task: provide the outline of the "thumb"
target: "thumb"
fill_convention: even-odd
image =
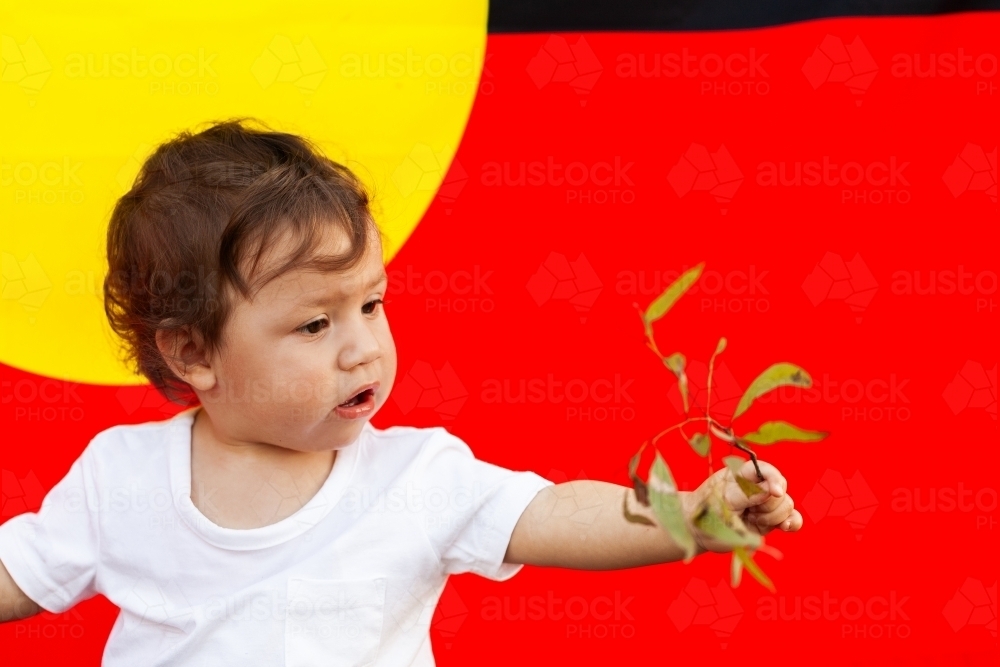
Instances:
[[[780,498],[786,495],[787,483],[784,477],[775,466],[763,461],[758,461],[757,464],[764,479],[762,480],[758,477],[753,461],[747,461],[740,469],[741,476],[755,483],[771,496],[776,498]]]

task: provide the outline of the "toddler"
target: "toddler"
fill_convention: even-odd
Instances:
[[[57,614],[100,592],[121,609],[102,658],[108,666],[167,665],[434,665],[428,626],[449,574],[472,572],[499,582],[511,578],[526,564],[595,570],[626,568],[681,559],[684,551],[659,526],[631,523],[622,516],[623,494],[631,512],[656,520],[630,488],[592,480],[554,484],[532,472],[508,470],[476,459],[467,444],[444,429],[397,426],[381,430],[369,423],[390,395],[397,368],[394,343],[382,302],[387,286],[379,231],[369,210],[369,197],[357,177],[302,138],[233,119],[196,134],[184,133],[159,147],[113,210],[107,237],[106,314],[136,369],[170,399],[192,407],[165,421],[111,428],[96,435],[36,513],[21,514],[0,526],[0,619],[21,619],[45,609]],[[747,499],[729,471],[719,471],[694,492],[680,494],[699,552],[729,550],[691,525],[694,508],[720,485],[726,504],[757,532],[798,530],[802,523],[777,469],[762,462],[764,492]],[[597,490],[603,505],[591,524],[578,523],[554,510],[560,496],[579,492],[579,483]],[[740,474],[758,481],[749,461]]]

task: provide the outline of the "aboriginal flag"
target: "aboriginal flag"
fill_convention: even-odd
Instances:
[[[2,307],[2,520],[35,509],[95,434],[113,425],[164,419],[181,409],[123,369],[101,311],[102,245],[108,214],[153,146],[178,130],[230,115],[253,115],[315,139],[374,185],[388,242],[386,307],[400,358],[393,392],[374,425],[443,426],[468,442],[478,458],[560,482],[582,478],[628,485],[627,462],[645,440],[684,417],[677,377],[648,348],[641,313],[685,271],[704,263],[699,279],[653,329],[661,353],[683,353],[692,408],[710,404],[727,421],[755,376],[777,361],[808,368],[813,386],[770,391],[743,418],[751,428],[781,418],[831,434],[819,443],[781,443],[761,455],[781,468],[806,522],[802,533],[768,538],[786,557],[757,556],[777,587],[773,593],[747,577],[734,589],[724,557],[610,572],[528,568],[503,585],[468,575],[451,578],[433,615],[432,638],[438,664],[609,665],[679,660],[722,665],[774,657],[806,664],[996,664],[997,502],[997,167],[1000,31],[996,2],[789,2],[674,1],[369,4],[295,2],[247,13],[185,4],[124,14],[98,2],[90,15],[6,10],[3,31]],[[98,664],[117,610],[100,596],[69,611],[0,626],[9,664]],[[659,443],[682,490],[704,479],[704,460],[679,437]],[[592,521],[593,498],[563,497],[558,511]],[[729,345],[716,360],[709,398],[708,363],[721,336]]]

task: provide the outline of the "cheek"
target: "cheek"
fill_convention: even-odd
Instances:
[[[394,340],[387,323],[384,330],[380,335],[380,343],[385,361],[386,367],[394,372],[396,367],[397,359],[396,350]]]
[[[394,341],[387,328],[385,336],[382,340],[383,359],[382,370],[382,380],[384,387],[386,397],[393,386],[398,367],[398,360]]]

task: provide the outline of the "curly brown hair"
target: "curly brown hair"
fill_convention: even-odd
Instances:
[[[125,361],[172,401],[188,405],[196,399],[191,388],[171,371],[156,345],[156,330],[196,330],[210,348],[218,349],[235,294],[246,298],[275,277],[295,268],[307,267],[325,271],[347,271],[356,265],[368,250],[372,232],[382,235],[370,212],[370,195],[364,185],[347,167],[328,158],[310,141],[298,135],[274,131],[255,119],[240,118],[217,122],[199,133],[183,132],[159,146],[143,165],[131,189],[116,202],[107,235],[108,274],[104,282],[104,307],[112,329],[122,338]],[[264,273],[260,263],[276,236],[291,231],[298,244],[283,263]],[[316,256],[315,250],[330,224],[344,231],[351,247],[341,255]]]

